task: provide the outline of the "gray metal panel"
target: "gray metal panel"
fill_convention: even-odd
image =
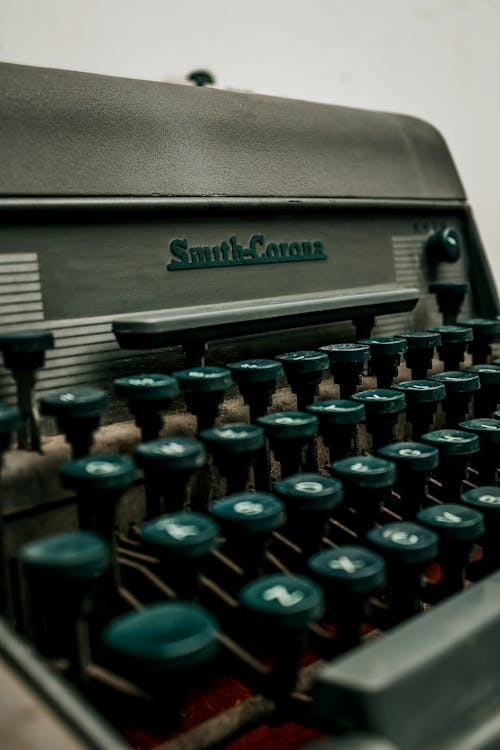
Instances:
[[[0,195],[73,196],[264,196],[444,199],[463,199],[464,192],[444,140],[434,128],[417,118],[256,95],[100,76],[89,74],[5,64],[0,65]]]

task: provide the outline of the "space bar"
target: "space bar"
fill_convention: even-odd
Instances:
[[[330,663],[320,671],[313,687],[315,712],[321,720],[344,728],[364,730],[395,743],[399,750],[492,750],[500,747],[500,571],[385,635]]]

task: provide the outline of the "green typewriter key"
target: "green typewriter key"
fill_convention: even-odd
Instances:
[[[428,563],[437,558],[439,549],[438,536],[434,531],[419,524],[408,522],[395,522],[370,530],[367,535],[367,543],[385,558],[387,568],[388,582],[391,588],[390,622],[395,625],[422,610],[421,593],[421,577]]]
[[[431,328],[430,331],[439,334],[441,338],[441,344],[438,348],[439,357],[444,364],[445,371],[458,370],[460,363],[464,361],[467,344],[473,339],[473,333],[472,328],[463,326],[451,325],[444,325]]]
[[[169,409],[173,399],[180,393],[179,382],[173,377],[164,374],[154,373],[140,374],[117,378],[114,382],[115,394],[119,397],[127,400],[129,409],[135,418],[135,422],[141,430],[141,441],[146,442],[150,440],[158,439],[163,423],[161,414]]]
[[[456,282],[431,282],[429,286],[429,292],[434,293],[436,296],[438,307],[442,315],[443,321],[443,325],[456,325],[457,321],[457,317],[463,304],[465,297],[469,290],[469,284]]]
[[[400,334],[401,337],[405,339],[408,347],[405,357],[407,367],[411,370],[413,380],[426,380],[428,371],[432,369],[432,362],[435,348],[441,345],[441,338],[439,333],[434,333],[427,331],[413,331]]]
[[[245,619],[247,625],[252,629],[253,639],[256,645],[272,649],[273,671],[269,692],[279,695],[293,690],[297,675],[297,664],[302,650],[305,632],[308,625],[317,620],[323,615],[324,609],[323,595],[319,586],[306,577],[294,575],[273,574],[264,576],[248,584],[241,590],[239,598],[248,615]]]
[[[345,504],[356,511],[357,521],[356,530],[361,536],[376,523],[384,502],[390,494],[391,488],[396,479],[396,467],[394,463],[385,459],[368,456],[354,456],[334,462],[330,468],[330,472],[343,483],[345,496]]]
[[[193,603],[181,602],[152,603],[138,611],[123,614],[111,621],[103,630],[102,639],[111,668],[136,684],[151,696],[154,714],[168,725],[178,722],[187,687],[197,682],[218,653],[217,625],[213,617],[203,608]]]
[[[472,328],[473,332],[473,339],[469,344],[468,348],[473,360],[474,364],[486,362],[491,353],[491,347],[495,334],[500,333],[500,320],[496,319],[476,318],[470,318],[470,319],[459,321],[459,325],[463,325]]]
[[[460,498],[460,502],[466,506],[481,512],[484,517],[485,531],[480,543],[483,553],[481,559],[473,562],[468,566],[467,579],[476,580],[500,569],[500,547],[498,543],[500,532],[500,486],[479,486],[464,492]]]
[[[496,410],[500,400],[500,366],[495,364],[477,364],[465,369],[465,372],[469,372],[478,376],[480,383],[480,388],[474,392],[473,396],[474,402],[474,417],[490,416]]]
[[[250,418],[251,423],[256,422],[258,417],[265,415],[268,408],[271,404],[272,396],[275,392],[278,379],[283,375],[283,368],[281,363],[274,360],[260,359],[249,359],[231,363],[227,366],[238,386],[245,403],[249,406]]]
[[[285,505],[287,520],[284,530],[284,534],[300,547],[304,556],[309,556],[318,549],[329,517],[332,511],[342,503],[343,497],[342,485],[338,480],[315,473],[300,473],[281,480],[273,484],[273,492]]]
[[[364,344],[370,347],[370,372],[374,374],[377,380],[377,385],[379,389],[387,389],[391,387],[394,379],[398,374],[398,370],[401,360],[401,355],[407,351],[407,345],[406,340],[400,337],[373,337],[359,341],[360,344]]]
[[[93,530],[100,534],[109,544],[113,552],[115,548],[115,526],[117,505],[122,495],[135,479],[136,469],[135,463],[129,457],[113,454],[89,456],[73,460],[62,467],[60,473],[63,486],[72,489],[76,495],[80,528]],[[117,567],[115,571],[118,580]]]
[[[270,543],[272,531],[282,527],[285,521],[284,506],[281,500],[269,493],[259,492],[244,492],[231,495],[224,499],[213,502],[210,506],[210,511],[219,524],[227,542],[228,553],[243,570],[245,579],[249,579],[255,576],[261,568],[266,550]]]
[[[3,466],[3,455],[9,448],[13,432],[18,429],[20,422],[20,414],[18,408],[5,404],[0,404],[0,478]],[[0,481],[0,614],[9,614],[9,592],[7,564],[4,553],[3,507],[2,494]]]
[[[53,333],[46,331],[17,331],[0,334],[0,351],[2,351],[5,368],[11,371],[16,384],[17,394],[17,403],[20,415],[20,424],[18,430],[18,448],[26,449],[40,452],[41,448],[39,427],[37,415],[34,405],[35,372],[44,365],[46,351],[54,347]]]
[[[327,608],[327,616],[331,611],[335,624],[335,640],[336,652],[342,652],[358,644],[361,639],[362,623],[367,622],[369,618],[369,599],[386,581],[386,568],[384,559],[378,554],[358,545],[342,545],[334,549],[328,549],[313,555],[308,561],[309,574],[319,582],[324,591]]]
[[[439,453],[437,448],[423,443],[415,442],[397,442],[390,445],[384,446],[378,450],[378,455],[383,458],[395,462],[397,469],[397,477],[395,489],[400,495],[400,501],[396,511],[406,520],[413,520],[417,512],[427,501],[427,483],[431,472],[439,465]]]
[[[213,426],[218,415],[218,410],[224,398],[224,394],[233,383],[231,372],[227,368],[210,366],[203,366],[186,369],[172,374],[178,381],[184,394],[188,411],[197,416],[199,431]]]
[[[446,502],[457,502],[460,496],[462,482],[465,478],[466,470],[470,463],[473,455],[479,451],[480,444],[476,435],[462,430],[443,429],[423,434],[421,438],[422,442],[437,448],[440,454],[439,465],[436,471],[437,476],[442,484],[441,499]]]
[[[150,441],[137,446],[133,455],[138,465],[144,471],[146,488],[146,510],[148,518],[153,518],[165,512],[171,512],[183,509],[189,503],[188,491],[191,480],[195,472],[206,462],[206,452],[202,443],[194,439],[179,437],[174,437]]]
[[[30,633],[39,651],[50,658],[68,658],[72,675],[80,684],[86,682],[85,669],[88,658],[88,619],[96,606],[99,584],[112,565],[109,546],[101,537],[91,531],[73,531],[59,534],[25,544],[20,551],[20,559],[27,586],[29,612],[25,613]]]
[[[227,494],[245,491],[248,485],[249,477],[249,471],[255,462],[258,455],[265,447],[265,436],[263,428],[257,425],[242,423],[230,423],[201,431],[199,437],[212,455],[220,473],[227,479]]]
[[[108,395],[100,389],[84,386],[76,386],[62,392],[48,395],[40,398],[40,409],[42,414],[55,417],[58,428],[65,436],[72,449],[72,458],[79,458],[87,455],[91,447],[93,434],[98,429],[100,418],[108,404]]]
[[[160,562],[160,574],[172,587],[180,598],[189,599],[195,595],[199,576],[202,571],[203,565],[210,552],[218,546],[219,534],[219,526],[209,517],[201,513],[181,511],[177,513],[167,514],[143,523],[140,529],[142,543]]]
[[[394,440],[394,434],[399,416],[406,409],[406,399],[404,393],[391,389],[372,389],[353,394],[352,399],[364,405],[366,413],[366,430],[371,434],[374,450]]]
[[[318,431],[324,444],[328,449],[331,462],[347,457],[350,453],[357,453],[358,427],[360,423],[365,421],[366,415],[364,404],[346,399],[322,401],[308,406],[307,411],[315,415],[318,419],[319,426]]]
[[[472,458],[472,464],[479,474],[479,484],[495,484],[497,477],[497,469],[500,464],[500,423],[497,419],[479,418],[460,423],[460,429],[465,431],[470,432],[478,437],[480,445],[480,451]]]
[[[289,476],[302,470],[305,464],[308,450],[318,430],[318,420],[314,414],[303,412],[284,411],[259,417],[257,423],[263,427],[269,442],[270,447],[281,466],[281,477]]]
[[[276,358],[283,366],[287,380],[293,393],[297,396],[297,411],[304,411],[308,405],[313,403],[318,392],[318,387],[320,383],[324,372],[329,367],[329,360],[327,355],[317,351],[297,351],[276,356]]]
[[[330,370],[333,376],[335,382],[339,387],[340,399],[347,399],[355,392],[357,387],[361,382],[361,376],[366,364],[370,357],[370,347],[364,344],[358,343],[343,343],[330,345],[320,347],[320,351],[324,352],[328,355],[330,363]]]
[[[470,405],[472,397],[480,387],[479,377],[473,373],[462,371],[448,371],[431,376],[431,378],[445,386],[446,396],[442,405],[446,415],[446,426],[452,429],[457,428],[460,422],[466,418]]]
[[[439,554],[437,559],[441,567],[441,579],[434,587],[432,601],[439,601],[463,589],[465,580],[465,571],[474,542],[478,540],[484,532],[484,515],[475,509],[458,504],[445,503],[440,505],[435,505],[421,510],[417,515],[417,522],[435,531],[439,537]]]
[[[406,418],[412,427],[412,436],[414,441],[420,440],[422,434],[428,431],[432,427],[434,416],[440,402],[444,400],[446,393],[444,385],[430,380],[411,380],[394,384],[392,388],[405,394],[406,402]]]

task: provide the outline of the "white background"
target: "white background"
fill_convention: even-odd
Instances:
[[[191,70],[201,67],[211,69],[221,87],[413,114],[431,121],[443,134],[454,157],[473,208],[498,283],[500,287],[500,240],[498,175],[500,171],[500,0],[220,0],[0,0],[0,60],[157,80],[183,81]]]

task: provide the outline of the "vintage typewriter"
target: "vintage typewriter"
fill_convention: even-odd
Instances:
[[[436,130],[415,118],[268,97],[2,64],[0,71],[0,292],[2,519],[0,743],[2,747],[184,750],[312,747],[339,750],[483,750],[500,747],[500,587],[498,466],[500,365],[495,363],[498,299],[471,211],[447,148]]]

